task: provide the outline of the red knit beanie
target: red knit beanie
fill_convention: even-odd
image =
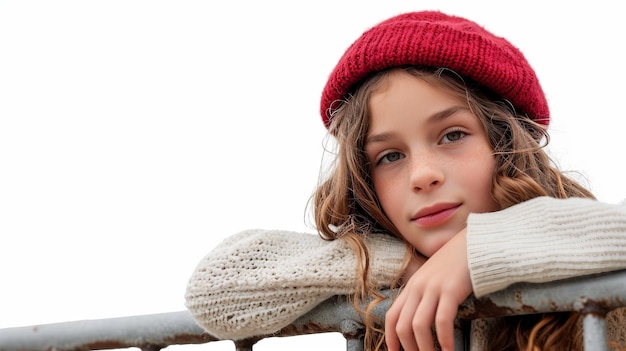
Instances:
[[[450,69],[481,84],[512,103],[516,110],[545,126],[549,124],[549,108],[536,74],[520,51],[505,39],[494,35],[472,21],[459,17],[447,15],[440,12],[426,11],[401,14],[386,20],[365,32],[346,51],[330,75],[322,94],[321,105],[321,113],[324,124],[329,127],[331,109],[335,109],[346,95],[354,91],[356,85],[373,73],[394,67],[411,65]]]

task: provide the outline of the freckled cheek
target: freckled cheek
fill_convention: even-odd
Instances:
[[[398,182],[396,182],[391,179],[385,179],[385,181],[382,181],[375,178],[373,182],[374,186],[374,190],[384,212],[389,216],[396,212],[393,206],[398,204],[402,194],[399,190]]]
[[[490,212],[495,211],[500,209],[500,207],[492,197],[493,175],[495,167],[495,159],[491,158],[484,161],[486,162],[481,163],[481,169],[476,169],[477,179],[475,179],[475,187],[481,189],[479,194],[477,198],[482,199],[481,208],[481,212]]]
[[[373,182],[374,186],[374,190],[377,197],[379,201],[383,204],[386,202],[388,191],[386,184],[382,182],[379,180],[374,180]]]

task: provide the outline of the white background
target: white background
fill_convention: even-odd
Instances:
[[[411,10],[437,9],[471,18],[520,47],[538,73],[550,103],[553,118],[551,151],[564,170],[580,171],[601,201],[617,203],[626,197],[624,176],[625,27],[619,2],[495,1],[161,1],[1,1],[0,11],[0,328],[79,320],[139,315],[183,310],[186,282],[197,262],[225,237],[247,228],[286,229],[314,233],[306,209],[308,198],[317,184],[325,132],[319,116],[319,96],[328,74],[347,46],[367,28],[392,15]],[[317,348],[344,349],[342,338],[332,335],[261,340],[255,351],[306,347],[314,340]],[[200,346],[212,350],[235,350],[229,341]]]

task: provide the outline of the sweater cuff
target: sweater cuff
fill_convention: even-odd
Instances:
[[[375,284],[383,288],[389,288],[391,284],[399,278],[401,274],[401,270],[407,249],[407,245],[401,240],[388,234],[372,234],[367,237],[366,241],[368,248],[371,260],[370,274],[372,279]]]
[[[546,197],[539,197],[497,212],[478,214],[472,214],[468,217],[467,236],[468,263],[474,292],[476,296],[482,296],[505,288],[511,284],[521,282],[540,283],[618,269],[624,266],[625,257],[622,251],[626,244],[626,228],[624,207],[600,203],[594,200],[577,198],[557,199]]]

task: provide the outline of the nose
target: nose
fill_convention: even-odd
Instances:
[[[443,184],[445,178],[443,165],[441,159],[431,154],[423,154],[414,158],[411,163],[410,176],[410,183],[412,188],[416,191],[428,191],[437,187]]]

